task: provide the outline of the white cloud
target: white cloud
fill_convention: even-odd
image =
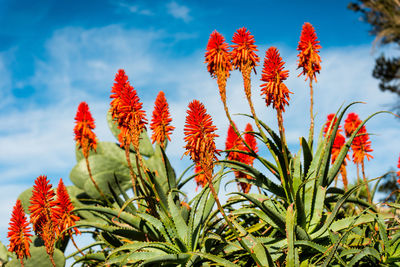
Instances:
[[[19,192],[14,195],[6,195],[9,186],[15,186],[17,180],[31,184],[36,176],[40,174],[52,173],[66,178],[74,163],[73,120],[79,101],[87,101],[96,121],[96,133],[102,141],[114,141],[108,129],[105,117],[109,103],[109,94],[116,71],[120,68],[124,68],[142,100],[149,120],[157,90],[164,90],[169,102],[175,130],[167,152],[179,174],[190,161],[180,159],[184,152],[183,131],[187,106],[191,100],[198,99],[204,103],[218,129],[219,137],[217,141],[218,148],[223,149],[228,123],[218,93],[216,81],[208,75],[204,62],[203,49],[194,52],[190,55],[183,58],[170,58],[161,44],[166,36],[164,32],[154,31],[126,30],[116,25],[95,29],[68,28],[57,31],[46,44],[46,60],[36,62],[36,72],[28,84],[40,89],[40,97],[45,97],[48,102],[41,106],[30,107],[17,111],[13,110],[0,114],[0,120],[3,126],[0,135],[0,172],[3,182],[0,195],[13,199],[8,202],[12,204]],[[355,106],[350,110],[360,114],[362,118],[382,108],[384,104],[392,102],[393,94],[380,92],[377,88],[377,81],[370,76],[374,61],[370,56],[370,46],[358,46],[323,50],[321,54],[322,60],[322,70],[315,88],[316,133],[318,133],[328,114],[336,111],[343,102],[349,103],[356,100],[363,100],[368,104]],[[293,153],[297,152],[300,136],[306,136],[308,132],[309,118],[309,102],[308,87],[303,77],[297,77],[296,62],[296,50],[283,47],[281,53],[290,71],[290,77],[286,84],[293,93],[290,103],[284,116],[287,138]],[[388,115],[379,115],[367,124],[368,131],[377,134],[371,136],[374,159],[367,163],[367,175],[372,178],[380,175],[396,165],[400,149],[399,132],[399,121]],[[227,98],[231,113],[250,113],[243,90],[241,76],[236,70],[228,81],[227,88]],[[260,97],[259,80],[262,69],[260,65],[257,69],[258,76],[253,76],[253,99],[259,118],[276,129],[276,112],[270,108],[265,107],[265,101]],[[0,225],[5,225],[4,220],[8,219],[10,210],[0,209]],[[246,118],[240,116],[234,116],[241,130],[245,127]],[[260,47],[260,56],[264,53],[266,47]],[[261,148],[261,152],[265,154],[267,149]],[[233,184],[228,190],[234,189]]]
[[[142,8],[142,7],[137,4],[134,5],[126,3],[127,2],[120,2],[118,3],[121,8],[130,12],[130,13],[144,15],[149,16],[153,16],[154,14],[151,10]]]
[[[189,22],[192,18],[189,13],[190,11],[190,10],[187,6],[181,5],[174,1],[170,1],[166,6],[167,8],[167,12],[175,18],[177,19],[181,19],[185,22]]]

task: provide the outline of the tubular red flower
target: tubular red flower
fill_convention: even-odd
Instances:
[[[8,250],[17,254],[18,259],[22,260],[24,257],[26,258],[30,257],[30,250],[29,243],[32,242],[30,238],[33,234],[30,234],[30,228],[24,211],[21,204],[21,201],[18,199],[13,209],[12,214],[9,225],[7,238],[9,238],[10,242]]]
[[[193,101],[189,103],[186,119],[186,123],[184,129],[184,139],[187,144],[184,148],[186,149],[185,154],[190,156],[193,161],[197,163],[201,160],[206,156],[211,155],[213,159],[216,159],[217,152],[214,140],[218,135],[214,133],[217,129],[212,123],[212,119],[210,115],[205,112],[207,112],[203,104],[197,100],[193,100]]]
[[[398,179],[397,181],[399,185],[400,183],[400,157],[399,155],[398,165],[397,166],[399,170],[397,173]]]
[[[332,146],[331,156],[331,160],[332,164],[336,161],[336,159],[340,152],[342,148],[345,144],[345,138],[341,133],[337,132],[334,142]],[[346,161],[344,160],[343,164],[346,165]]]
[[[30,220],[33,226],[33,229],[36,234],[40,235],[41,232],[44,225],[47,221],[52,220],[55,222],[55,218],[53,212],[56,202],[54,199],[55,195],[51,185],[47,179],[47,176],[42,175],[36,178],[33,188],[32,195],[30,200],[30,204],[29,208],[30,214]]]
[[[53,211],[58,222],[57,224],[56,233],[57,236],[66,229],[70,227],[75,225],[75,222],[79,220],[80,218],[74,214],[72,212],[74,208],[73,204],[72,204],[67,190],[61,178],[57,188],[57,197],[55,209]],[[77,228],[73,228],[76,234],[80,234],[80,232]],[[71,228],[68,232],[69,235],[73,234]],[[65,232],[62,236],[63,239],[65,237],[66,233]]]
[[[200,165],[196,164],[195,167],[194,172],[195,170],[195,174],[198,174],[195,177],[196,185],[197,183],[196,192],[199,186],[203,187],[207,185],[207,179],[205,173],[203,171],[202,167]]]
[[[153,132],[152,137],[152,143],[157,142],[160,146],[164,148],[164,143],[167,137],[170,142],[170,133],[176,128],[169,125],[172,120],[169,111],[169,107],[164,94],[163,91],[160,91],[156,99],[153,114],[152,121],[150,127]]]
[[[334,128],[337,123],[337,118],[335,114],[332,113],[327,116],[327,121],[324,126],[323,132],[325,137],[328,131],[328,130],[330,126],[330,132],[329,136],[331,134]],[[339,125],[337,132],[337,134],[341,132],[341,126]],[[334,120],[333,124],[331,126],[332,120]]]
[[[30,214],[30,220],[33,226],[34,232],[42,238],[45,244],[46,250],[49,255],[52,255],[54,250],[55,236],[55,231],[58,219],[55,211],[56,203],[54,199],[55,195],[51,185],[47,179],[47,176],[42,176],[38,176],[33,187],[32,196],[30,200],[30,204],[29,208]]]
[[[282,81],[286,80],[288,77],[288,70],[283,70],[285,62],[281,58],[277,48],[271,46],[266,52],[264,63],[264,67],[262,71],[262,76],[261,81],[266,82],[261,85],[261,95],[265,95],[265,99],[267,106],[272,105],[278,111],[285,111],[284,106],[289,104],[287,100],[290,100],[289,93],[291,93],[286,86]]]
[[[319,51],[321,48],[314,29],[312,25],[307,22],[303,26],[297,50],[300,51],[298,55],[299,59],[298,68],[302,68],[302,72],[298,75],[306,75],[306,81],[308,77],[309,79],[317,81],[316,77],[316,73],[318,73],[321,69]]]
[[[122,147],[123,147],[132,143],[135,149],[139,148],[139,138],[142,131],[146,129],[145,124],[147,124],[147,120],[145,117],[145,112],[142,108],[142,105],[135,89],[130,84],[124,70],[120,69],[116,75],[114,84],[111,91],[112,95],[109,97],[113,99],[110,104],[111,106],[110,110],[113,118],[121,131],[118,137]]]
[[[234,130],[234,129],[231,124],[228,129],[226,142],[225,143],[225,149],[228,150],[239,150],[243,151],[245,150],[245,146],[242,141],[242,139],[238,136]],[[228,160],[243,162],[243,160],[246,155],[242,153],[238,152],[230,151],[227,155]]]
[[[253,151],[257,153],[258,152],[258,148],[256,139],[253,133],[254,130],[253,129],[252,125],[249,123],[247,123],[245,130],[244,138],[247,144],[251,147]]]
[[[344,127],[345,131],[346,137],[350,137],[357,128],[362,121],[361,121],[356,113],[349,113],[345,121]]]
[[[368,153],[373,151],[370,146],[371,145],[371,141],[369,140],[369,136],[366,130],[365,126],[364,126],[357,132],[358,136],[355,137],[352,143],[351,147],[353,151],[353,162],[357,164],[361,164],[365,157],[369,160],[373,158],[373,156]]]
[[[185,155],[190,155],[191,159],[199,166],[200,166],[208,182],[212,177],[214,162],[218,153],[214,139],[219,136],[214,133],[217,129],[212,123],[212,120],[210,115],[206,113],[206,110],[203,104],[196,100],[189,103],[184,130],[184,139],[186,143],[185,149],[186,149]]]
[[[94,120],[89,110],[89,108],[86,102],[81,102],[78,107],[77,113],[75,117],[75,125],[74,130],[75,136],[75,140],[80,149],[82,149],[83,156],[88,157],[90,149],[96,150],[97,144],[97,140],[96,136],[93,131],[95,127]]]
[[[373,151],[370,146],[371,142],[365,126],[364,124],[357,133],[357,135],[354,139],[351,146],[353,153],[352,157],[354,163],[358,164],[362,163],[365,157],[369,160],[374,157],[368,153]],[[345,121],[345,125],[344,125],[346,136],[351,136],[354,132],[359,126],[362,122],[357,114],[353,113],[349,113]]]
[[[233,66],[237,69],[238,68],[241,72],[247,66],[255,70],[255,67],[260,60],[258,56],[256,55],[255,51],[258,51],[257,46],[253,43],[255,43],[254,36],[244,27],[237,30],[234,34],[232,41],[236,45],[230,45],[233,49],[231,53],[232,62]]]
[[[210,36],[207,46],[207,50],[205,54],[205,63],[207,63],[207,68],[211,76],[215,78],[219,75],[224,74],[227,79],[229,76],[229,71],[232,70],[232,66],[230,54],[228,50],[228,45],[225,41],[225,38],[219,33],[215,29]]]

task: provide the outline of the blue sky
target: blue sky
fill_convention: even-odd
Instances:
[[[258,55],[263,58],[266,49],[272,45],[278,47],[290,73],[287,85],[294,94],[284,117],[288,143],[297,152],[299,137],[307,135],[309,98],[307,86],[296,67],[297,44],[303,22],[313,23],[321,44],[322,69],[315,87],[316,126],[319,130],[328,114],[336,111],[342,103],[358,100],[367,102],[352,109],[363,118],[377,110],[388,109],[395,99],[393,94],[378,91],[377,82],[371,76],[375,57],[379,56],[380,48],[372,50],[373,37],[368,35],[368,25],[359,21],[359,15],[346,9],[348,1],[254,1],[245,4],[241,1],[97,1],[22,1],[0,0],[0,148],[0,176],[2,180],[0,191],[0,240],[5,242],[6,230],[12,207],[19,193],[31,185],[38,175],[47,174],[55,185],[61,176],[66,181],[75,162],[72,131],[76,109],[80,101],[88,102],[96,121],[96,133],[102,141],[115,141],[106,125],[105,115],[108,109],[110,92],[115,74],[119,68],[124,68],[144,105],[147,115],[151,114],[154,100],[159,90],[163,90],[170,104],[175,130],[167,152],[178,170],[182,170],[189,161],[180,159],[182,155],[184,114],[188,103],[195,98],[205,103],[219,130],[218,147],[223,149],[227,126],[214,79],[210,78],[203,61],[209,34],[216,29],[230,41],[235,30],[244,26],[252,32],[259,47]],[[386,114],[369,122],[367,128],[371,133],[374,160],[367,163],[367,176],[373,178],[396,166],[400,149],[399,122]],[[242,89],[241,76],[235,71],[228,82],[228,100],[232,113],[249,113]],[[259,75],[253,77],[253,98],[260,118],[276,128],[275,112],[265,106],[259,94]],[[245,120],[238,118],[239,127],[244,128]],[[185,190],[192,192],[193,184]]]

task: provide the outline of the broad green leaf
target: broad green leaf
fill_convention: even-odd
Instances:
[[[288,244],[288,250],[286,260],[286,266],[291,267],[298,266],[298,262],[296,260],[297,257],[298,259],[297,250],[294,245],[295,241],[294,226],[295,228],[295,216],[296,216],[293,208],[294,204],[293,203],[288,207],[286,215],[286,236]]]
[[[176,206],[174,201],[173,199],[173,195],[170,191],[170,193],[168,196],[168,205],[171,215],[176,227],[179,237],[183,242],[187,243],[187,237],[188,227],[181,214],[180,210],[181,209]]]
[[[39,247],[35,247],[31,245],[30,250],[31,257],[27,259],[24,259],[23,262],[25,267],[53,267],[53,266],[48,255],[44,246]],[[65,266],[65,259],[64,255],[60,250],[56,249],[54,251],[53,257],[55,264],[56,262],[56,267],[61,267]],[[7,267],[20,267],[21,265],[20,260],[18,259],[14,259],[6,264]]]

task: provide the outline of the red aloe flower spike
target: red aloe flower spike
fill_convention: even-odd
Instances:
[[[225,41],[225,38],[219,33],[215,30],[210,36],[207,46],[207,50],[205,54],[205,63],[207,63],[207,68],[210,74],[213,78],[217,78],[217,81],[222,102],[226,105],[226,81],[230,74],[229,72],[232,70],[232,66],[230,54],[228,50],[228,45]]]
[[[264,68],[263,68],[261,81],[266,82],[260,86],[262,91],[261,95],[265,95],[265,99],[267,106],[272,105],[278,111],[285,111],[284,106],[289,104],[287,100],[290,100],[289,93],[291,93],[286,86],[282,81],[286,80],[288,76],[288,70],[283,70],[285,62],[284,63],[278,51],[275,47],[270,47],[266,52],[264,63]]]
[[[400,157],[399,155],[398,165],[397,166],[399,170],[397,173],[398,178],[399,177],[397,181],[400,186]]]
[[[197,191],[199,186],[203,187],[207,185],[207,179],[205,173],[203,171],[202,167],[200,165],[196,164],[195,167],[194,172],[195,170],[195,174],[198,174],[195,177],[196,185],[197,183],[196,190]]]
[[[253,128],[251,124],[249,123],[246,125],[244,137],[245,141],[256,154],[258,152],[258,148],[256,139],[253,133]],[[254,158],[255,157],[248,156],[247,164],[253,166]],[[246,151],[249,151],[247,147],[246,146]]]
[[[332,113],[327,116],[327,121],[324,126],[323,132],[325,137],[327,133],[329,128],[330,128],[330,132],[328,136],[331,134],[334,128],[337,123],[337,118],[335,114]],[[337,134],[341,132],[341,126],[339,126],[337,132]],[[333,124],[332,121],[332,120],[334,120]],[[332,126],[331,124],[332,122]]]
[[[156,98],[155,105],[153,113],[152,121],[150,127],[153,132],[152,137],[152,143],[157,142],[163,149],[166,138],[170,141],[170,133],[176,128],[169,125],[172,120],[170,116],[168,103],[167,102],[163,91],[160,91]]]
[[[228,129],[226,142],[225,143],[225,149],[228,150],[240,150],[244,151],[245,147],[240,136],[238,136],[234,130],[234,129],[231,124]],[[236,152],[230,151],[227,156],[228,160],[237,161],[238,161],[242,162],[242,158],[247,155],[245,155],[239,152]],[[235,124],[236,130],[237,128]]]
[[[17,258],[21,260],[21,266],[23,266],[23,257],[30,258],[30,250],[29,243],[33,241],[29,238],[33,234],[30,234],[30,228],[24,211],[21,204],[21,201],[18,199],[13,209],[12,214],[10,221],[8,230],[9,230],[7,237],[10,241],[9,248],[8,250],[17,254]]]
[[[373,151],[370,146],[371,142],[365,126],[364,124],[357,133],[356,137],[353,140],[351,146],[353,153],[352,157],[354,162],[357,166],[357,174],[358,172],[358,167],[360,163],[364,182],[366,183],[366,189],[369,203],[372,203],[372,200],[366,178],[364,168],[364,159],[365,157],[369,160],[374,157],[368,153]],[[355,134],[353,133],[359,126],[363,122],[359,119],[358,115],[354,113],[350,113],[345,121],[345,130],[347,135]]]
[[[255,67],[260,60],[255,51],[258,51],[257,46],[253,43],[255,43],[254,36],[244,27],[237,30],[234,34],[232,42],[236,44],[230,46],[234,49],[231,51],[232,62],[233,66],[243,72],[246,67],[249,67],[255,71]]]
[[[351,147],[353,151],[353,162],[357,164],[362,164],[364,160],[365,156],[366,157],[368,161],[374,157],[368,153],[373,151],[370,146],[371,145],[371,141],[369,140],[369,136],[366,130],[364,125],[359,131],[357,134],[360,135],[355,137],[351,146]]]
[[[34,232],[42,238],[46,247],[46,251],[49,255],[52,262],[54,264],[53,256],[55,239],[55,231],[57,223],[57,214],[58,213],[54,212],[56,205],[56,201],[54,200],[55,194],[53,190],[51,185],[47,179],[47,176],[38,176],[33,187],[32,196],[30,200],[31,205],[29,206],[30,216],[30,220],[33,226]]]
[[[97,144],[97,140],[96,136],[93,131],[95,127],[94,120],[89,110],[89,108],[86,102],[81,102],[78,107],[77,113],[75,117],[75,122],[76,124],[74,128],[75,138],[77,144],[82,151],[83,155],[86,157],[88,157],[90,149],[96,150]]]
[[[215,78],[220,74],[224,74],[225,78],[229,78],[229,72],[232,68],[231,58],[228,49],[229,49],[228,45],[225,41],[225,38],[219,33],[215,29],[210,36],[207,46],[207,51],[205,54],[205,63],[207,63],[207,68],[211,76]]]
[[[249,122],[246,126],[244,135],[244,139],[245,141],[256,154],[258,151],[257,143],[254,134],[252,134],[253,130],[253,129],[250,123]],[[249,183],[239,182],[240,190],[241,188],[242,192],[247,194],[250,190],[252,186],[253,185]],[[251,166],[253,166],[254,161],[254,157],[253,157],[249,155],[243,154],[245,156],[243,160],[245,160],[243,162]],[[240,172],[236,174],[236,178],[240,178],[253,179],[250,175]],[[245,151],[246,151],[250,152],[248,148],[245,145]]]
[[[89,110],[88,104],[85,102],[81,102],[78,107],[77,113],[75,117],[75,122],[76,124],[74,128],[75,138],[77,144],[80,150],[82,148],[82,152],[85,159],[90,179],[102,197],[105,199],[104,194],[98,186],[96,182],[93,178],[90,167],[88,158],[90,149],[96,150],[97,144],[97,140],[96,136],[93,131],[95,127],[94,120]]]
[[[336,159],[340,152],[342,148],[345,144],[345,137],[341,134],[338,132],[336,135],[332,148],[331,155],[331,159],[332,165],[336,160]],[[346,165],[346,163],[344,160],[343,164]]]
[[[317,81],[316,77],[316,73],[318,73],[321,69],[319,51],[321,48],[314,29],[312,25],[307,22],[303,26],[297,50],[300,51],[298,55],[299,59],[298,68],[302,68],[302,72],[298,75],[306,75],[306,81],[309,77],[311,81],[313,79]]]
[[[212,159],[216,159],[217,151],[215,145],[214,138],[219,136],[214,133],[217,129],[212,123],[212,119],[210,115],[205,112],[207,112],[203,104],[197,100],[193,100],[193,101],[189,103],[185,124],[184,131],[185,136],[184,139],[187,144],[184,148],[186,149],[185,155],[189,155],[193,161],[197,163],[207,155],[210,153],[212,154]]]
[[[356,113],[349,113],[345,121],[344,128],[346,136],[346,137],[350,137],[357,128],[362,121],[361,121]]]
[[[147,120],[145,117],[145,112],[142,108],[142,105],[135,89],[130,84],[124,70],[120,69],[116,75],[114,84],[111,91],[113,94],[109,97],[112,98],[110,111],[111,111],[113,119],[115,119],[121,132],[118,137],[122,148],[132,143],[133,147],[137,151],[139,147],[139,138],[142,131],[146,129],[145,124],[147,124]]]
[[[212,123],[212,119],[210,115],[206,113],[206,110],[203,104],[197,100],[194,100],[189,103],[185,124],[184,131],[186,146],[184,147],[186,150],[185,155],[189,155],[194,162],[202,168],[207,179],[211,179],[212,176],[214,160],[216,160],[216,154],[218,154],[214,139],[219,136],[214,133],[217,129]]]
[[[61,178],[57,188],[57,195],[56,206],[53,212],[55,213],[58,220],[56,231],[57,237],[66,229],[70,227],[75,225],[75,222],[79,220],[79,217],[72,213],[74,207],[70,199],[67,189],[63,182]],[[64,238],[67,234],[72,236],[72,230],[70,229],[67,233],[63,233],[62,238]],[[80,232],[77,228],[73,228],[76,234],[80,234]]]
[[[364,124],[357,133],[357,135],[354,139],[352,143],[351,147],[353,151],[353,162],[357,164],[361,164],[364,160],[364,156],[369,160],[374,157],[367,153],[374,151],[370,147],[371,142],[369,140],[369,136],[367,133],[365,125]],[[359,117],[356,113],[349,113],[346,119],[344,127],[346,136],[350,137],[362,122]]]

